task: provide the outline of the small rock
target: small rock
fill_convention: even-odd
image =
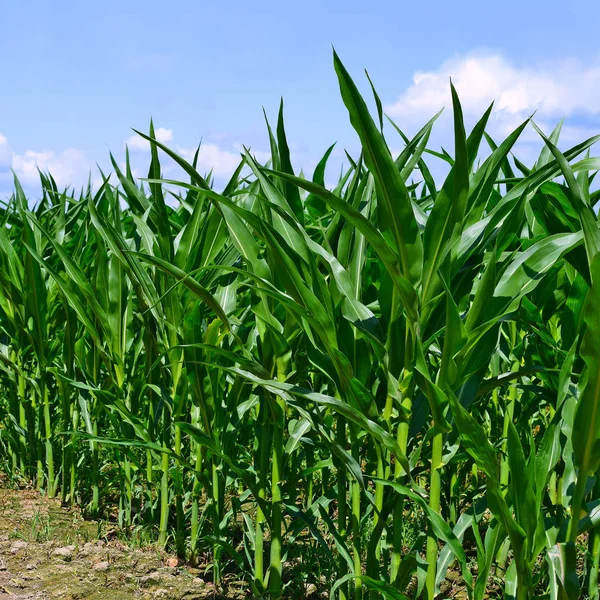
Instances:
[[[90,556],[93,552],[95,548],[95,545],[89,542],[87,542],[79,549],[78,553],[78,557],[83,558]]]
[[[151,585],[159,583],[160,579],[160,574],[157,572],[153,572],[139,578],[139,580],[140,584],[145,585]]]
[[[309,597],[317,594],[317,588],[315,584],[311,583],[306,586],[306,596]]]
[[[26,548],[27,548],[28,544],[27,542],[20,540],[19,541],[15,541],[11,546],[10,551],[13,555],[18,553],[22,550]]]
[[[203,586],[205,585],[205,581],[201,578],[199,577],[195,577],[191,582],[198,586]]]
[[[165,565],[170,568],[176,568],[182,564],[181,560],[175,557],[170,557],[165,561]]]
[[[107,561],[102,561],[92,565],[92,569],[94,570],[101,571],[106,571],[110,568],[110,563]]]
[[[3,560],[1,558],[0,561],[0,571],[6,571],[7,569],[7,568]]]
[[[52,556],[57,557],[61,559],[66,562],[71,561],[72,557],[75,550],[75,546],[71,545],[55,549],[52,554]]]
[[[25,568],[29,571],[31,570],[35,570],[37,567],[39,563],[37,562],[33,562],[35,563],[28,563]]]
[[[128,547],[124,544],[120,542],[116,541],[118,542],[114,542],[111,546],[114,550],[121,551],[127,551],[128,549]]]

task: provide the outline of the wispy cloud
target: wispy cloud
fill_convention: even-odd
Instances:
[[[214,142],[202,142],[199,149],[197,166],[199,171],[204,172],[212,171],[215,177],[227,177],[231,175],[240,162],[240,154],[234,149],[227,149]],[[169,146],[189,162],[192,162],[197,149],[188,147],[175,143],[175,137],[172,129],[160,127],[155,130],[155,136],[157,140]],[[133,152],[146,153],[150,151],[150,144],[142,137],[135,135],[126,140],[127,147]],[[166,165],[166,169],[172,173],[176,171],[175,164],[165,157],[161,161]]]
[[[507,115],[517,115],[530,114],[536,110],[540,116],[559,118],[580,114],[600,115],[600,63],[588,64],[567,60],[553,65],[529,66],[517,66],[500,54],[495,53],[475,52],[470,55],[447,60],[434,71],[420,71],[415,73],[412,85],[402,93],[396,101],[385,108],[389,115],[398,119],[432,115],[444,106],[451,106],[449,79],[451,78],[460,98],[465,113],[482,114],[491,102],[495,100],[495,111]]]
[[[128,148],[133,151],[146,152],[150,152],[150,145],[148,141],[136,134],[129,137],[125,142]],[[160,127],[155,130],[155,139],[162,143],[167,144],[173,140],[173,133],[171,129]]]
[[[0,181],[2,188],[7,190],[12,188],[12,170],[25,188],[39,187],[39,175],[38,170],[51,173],[59,187],[78,187],[86,184],[91,171],[92,165],[83,151],[75,148],[68,148],[62,151],[46,150],[41,151],[29,150],[22,153],[15,152],[11,149],[8,139],[0,133]]]
[[[197,161],[197,170],[202,173],[212,172],[213,176],[217,178],[227,178],[231,176],[240,163],[244,145],[237,143],[222,144],[215,141],[202,141],[198,147],[191,147],[177,143],[173,130],[164,128],[157,128],[155,131],[156,139],[170,147],[189,162],[193,161],[196,152],[198,152]],[[150,149],[149,143],[142,137],[135,135],[126,139],[126,145],[132,152],[147,153]],[[179,172],[177,166],[167,157],[163,155],[161,161],[164,165],[165,172],[171,175]],[[261,164],[270,158],[270,152],[258,151],[251,152]]]
[[[12,153],[6,137],[0,134],[0,173],[10,169],[12,161]]]
[[[87,185],[91,173],[93,186],[97,187],[102,181],[94,163],[89,160],[85,152],[76,148],[68,148],[64,150],[29,150],[19,153],[12,150],[8,139],[0,133],[0,197],[9,196],[12,189],[12,170],[16,174],[24,188],[31,193],[39,193],[39,171],[50,173],[60,187],[78,188]],[[217,182],[224,182],[231,176],[240,163],[242,146],[237,143],[224,145],[211,141],[202,143],[198,152],[197,168],[203,175],[211,171]],[[145,177],[147,172],[150,146],[146,140],[137,135],[132,135],[125,142],[131,152],[132,172],[136,178]],[[196,148],[178,144],[172,129],[160,127],[155,130],[156,139],[166,144],[191,163],[196,152]],[[169,178],[187,180],[187,175],[167,156],[162,153],[161,162],[164,175]],[[265,162],[270,156],[269,152],[252,152],[260,163]]]
[[[445,110],[434,126],[428,147],[436,149],[442,146],[451,151],[453,146],[452,103],[450,88],[450,78],[457,91],[468,131],[494,101],[494,109],[488,122],[487,131],[497,141],[501,141],[532,115],[537,125],[547,134],[564,118],[564,122],[559,145],[570,147],[600,132],[600,61],[585,63],[569,60],[548,64],[518,66],[501,54],[487,51],[475,51],[467,55],[455,57],[445,61],[436,69],[429,71],[419,71],[414,74],[412,84],[399,94],[395,102],[387,103],[384,111],[408,134],[414,133],[441,108]],[[539,134],[529,125],[521,135],[513,150],[526,165],[534,162],[543,144]],[[439,165],[432,161],[434,174],[440,177],[447,171],[445,164]]]
[[[203,142],[198,151],[198,158],[197,167],[200,172],[205,172],[212,171],[215,177],[226,177],[231,176],[241,161],[240,153],[222,148],[218,144]],[[196,152],[196,148],[187,148],[178,146],[175,150],[183,157],[191,163]]]

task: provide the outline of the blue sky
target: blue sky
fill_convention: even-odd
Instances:
[[[242,143],[250,146],[260,155],[268,150],[262,106],[274,122],[280,97],[284,97],[287,129],[295,165],[310,170],[329,145],[336,141],[338,162],[345,147],[354,152],[358,146],[341,100],[332,63],[332,45],[366,94],[370,91],[362,70],[368,70],[390,115],[409,132],[414,131],[448,101],[448,78],[451,74],[463,101],[468,123],[480,116],[490,99],[496,98],[498,110],[490,129],[500,137],[537,109],[536,119],[546,130],[565,116],[564,146],[600,132],[600,48],[597,30],[600,7],[596,0],[566,2],[407,2],[307,1],[301,2],[177,1],[78,2],[61,0],[0,1],[0,195],[10,191],[10,169],[14,169],[28,189],[35,190],[35,168],[50,169],[61,183],[80,185],[97,162],[106,168],[109,148],[121,162],[132,127],[145,129],[152,115],[163,139],[186,156],[203,139],[202,168],[213,167],[221,180],[234,166]],[[142,143],[130,142],[133,163],[143,177],[148,154]],[[432,142],[451,146],[448,114],[441,118]],[[526,134],[522,146],[523,156],[533,158],[537,141],[533,133]],[[390,147],[401,149],[400,139],[390,136]]]

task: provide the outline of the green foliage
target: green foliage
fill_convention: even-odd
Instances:
[[[597,596],[600,513],[599,238],[593,183],[600,160],[582,155],[600,138],[594,137],[562,153],[557,147],[560,126],[544,141],[545,148],[531,169],[510,154],[526,123],[497,145],[485,131],[491,107],[469,133],[465,129],[459,98],[452,87],[455,156],[427,148],[435,117],[410,140],[393,124],[406,146],[394,160],[384,133],[382,105],[375,92],[376,119],[336,54],[334,59],[341,95],[363,149],[331,191],[324,186],[330,147],[310,179],[294,174],[281,107],[275,133],[269,128],[272,160],[261,166],[247,149],[228,185],[219,193],[208,176],[154,138],[153,124],[145,137],[152,149],[148,179],[140,184],[113,160],[117,186],[106,178],[99,190],[61,191],[49,174],[40,174],[44,196],[36,206],[29,204],[19,183],[0,214],[0,466],[66,502],[81,503],[91,515],[117,513],[120,525],[138,527],[192,562],[210,552],[214,582],[233,569],[247,578],[255,597],[286,597],[291,565],[301,558],[304,583],[324,583],[340,599],[428,597],[443,594],[448,569],[460,569],[459,584],[470,598],[482,600],[500,578],[507,598],[575,598],[583,592]],[[190,181],[163,181],[159,159],[163,152],[180,166]],[[425,158],[445,160],[451,168],[442,185],[435,183]]]

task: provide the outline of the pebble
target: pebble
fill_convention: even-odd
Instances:
[[[21,540],[19,541],[15,541],[11,546],[10,551],[12,554],[16,554],[22,550],[23,549],[27,548],[28,544],[27,542]]]
[[[167,567],[172,568],[176,568],[182,564],[182,563],[179,558],[173,557],[171,557],[167,559],[165,563]]]
[[[52,554],[52,556],[57,557],[61,559],[66,562],[71,561],[72,557],[75,550],[75,546],[71,545],[55,549]]]
[[[139,582],[142,584],[150,585],[158,583],[160,580],[160,574],[157,572],[153,572],[139,578]]]

